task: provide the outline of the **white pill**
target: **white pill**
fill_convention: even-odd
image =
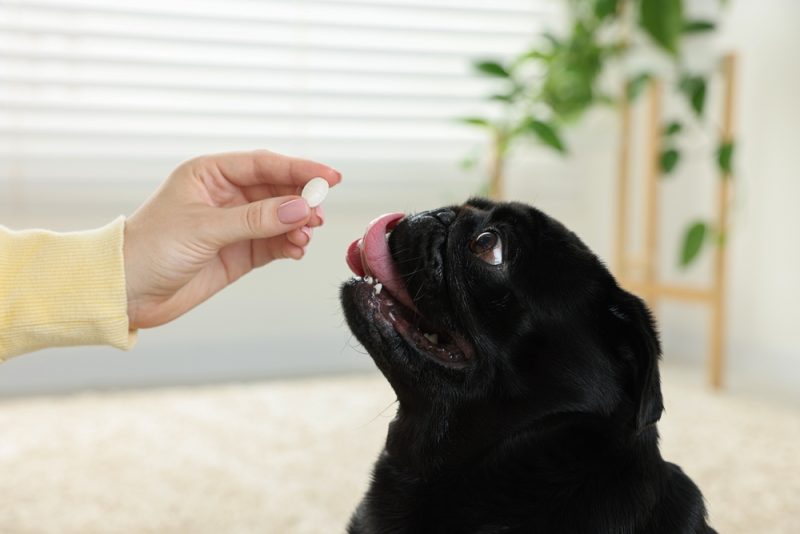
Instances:
[[[312,208],[316,207],[322,203],[326,197],[329,189],[329,184],[323,177],[314,177],[303,188],[301,196],[307,201],[308,205]]]

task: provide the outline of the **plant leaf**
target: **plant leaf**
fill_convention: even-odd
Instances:
[[[463,158],[459,163],[460,169],[467,171],[471,170],[475,168],[478,162],[478,158],[474,156],[470,155]]]
[[[526,129],[534,134],[540,141],[561,153],[565,153],[566,150],[556,128],[551,124],[543,121],[532,119],[525,125]]]
[[[683,127],[682,123],[678,121],[672,121],[664,127],[664,135],[668,136],[672,136],[682,131]]]
[[[686,34],[701,33],[711,31],[715,29],[716,25],[714,22],[706,20],[695,20],[693,21],[686,21],[683,26],[683,33]]]
[[[728,141],[720,144],[720,145],[717,151],[717,160],[718,166],[722,173],[729,177],[732,172],[732,161],[734,153],[734,147],[735,149],[734,141]]]
[[[679,87],[682,92],[686,95],[693,110],[698,117],[702,117],[704,110],[706,95],[706,89],[707,83],[704,77],[698,76],[685,75],[681,80]]]
[[[518,66],[529,60],[548,60],[552,58],[552,54],[543,52],[535,49],[531,49],[521,54],[512,62],[512,66]]]
[[[605,19],[607,17],[612,15],[618,11],[617,5],[619,0],[596,0],[594,6],[594,12],[596,17],[601,20]]]
[[[475,126],[481,126],[479,127],[489,128],[493,125],[486,119],[477,117],[464,117],[457,120],[463,123]]]
[[[474,64],[475,69],[481,73],[489,76],[505,78],[509,78],[510,74],[507,69],[497,62],[493,61],[479,61]]]
[[[600,47],[603,57],[618,57],[624,54],[628,51],[630,47],[628,44],[621,42],[614,42],[614,43]]]
[[[550,45],[553,48],[559,48],[561,45],[561,41],[556,35],[551,32],[543,32],[542,36]]]
[[[705,240],[708,228],[705,222],[701,221],[695,221],[686,231],[683,240],[680,262],[681,267],[687,267],[696,259],[700,251]]]
[[[627,81],[627,91],[629,102],[635,101],[642,92],[644,88],[651,78],[651,73],[641,73],[632,78]]]
[[[683,26],[683,7],[682,0],[641,0],[640,7],[640,25],[659,45],[673,55],[677,55],[679,39]]]
[[[597,104],[607,106],[612,106],[617,103],[615,99],[612,95],[604,93],[599,94],[595,95],[594,100]]]
[[[513,101],[513,95],[509,94],[494,94],[489,97],[489,100],[510,103]]]
[[[660,157],[660,163],[661,169],[664,174],[670,174],[674,170],[680,159],[680,153],[675,148],[670,148],[663,151]]]

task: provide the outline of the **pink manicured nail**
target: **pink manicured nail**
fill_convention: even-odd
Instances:
[[[315,211],[320,220],[320,224],[323,224],[325,219],[325,214],[322,205],[320,205],[315,208]]]
[[[310,209],[306,201],[302,198],[298,198],[287,202],[279,206],[278,211],[278,219],[285,224],[292,224],[304,219],[308,216]]]
[[[303,226],[301,229],[307,236],[310,242],[313,234],[313,229],[308,226]]]

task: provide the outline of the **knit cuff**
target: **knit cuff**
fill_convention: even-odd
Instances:
[[[100,229],[82,232],[61,233],[39,230],[12,232],[0,226],[0,360],[19,354],[53,346],[90,345],[108,345],[127,350],[135,344],[136,334],[129,330],[123,252],[124,217],[120,217]]]

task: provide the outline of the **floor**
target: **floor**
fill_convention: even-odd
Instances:
[[[370,467],[379,450],[395,408],[391,391],[377,374],[344,377],[144,391],[98,393],[1,401],[0,410],[0,533],[239,533],[270,532],[291,534],[341,532],[366,485]],[[663,371],[667,412],[660,424],[664,456],[682,465],[706,494],[712,523],[723,534],[795,534],[800,531],[800,410],[793,406],[761,402],[742,396],[709,393],[699,383],[695,374],[668,368]]]

